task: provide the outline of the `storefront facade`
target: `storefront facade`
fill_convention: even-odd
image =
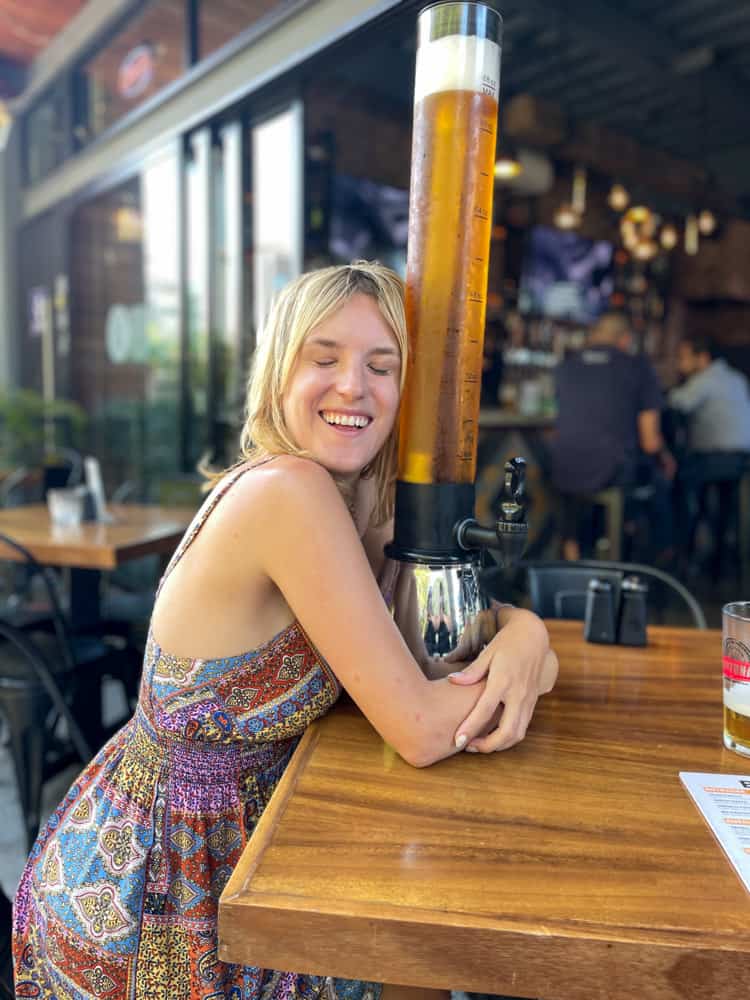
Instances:
[[[20,176],[18,199],[6,207],[7,262],[16,266],[17,301],[4,304],[11,381],[52,398],[74,399],[87,413],[86,450],[99,455],[109,491],[127,481],[142,499],[166,499],[172,485],[192,476],[201,457],[220,464],[233,458],[241,422],[245,381],[259,325],[274,292],[307,265],[331,261],[329,219],[333,138],[325,119],[334,113],[338,59],[354,63],[372,47],[372,26],[409,13],[407,4],[328,0],[246,4],[223,0],[154,0],[129,6],[89,38],[76,37],[76,47],[49,80],[36,81],[14,136]],[[401,189],[408,184],[408,123],[404,122],[398,155]],[[378,144],[355,133],[352,142]]]

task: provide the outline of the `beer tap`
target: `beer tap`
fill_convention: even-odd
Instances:
[[[473,518],[468,518],[456,525],[456,539],[460,547],[467,551],[484,548],[492,549],[498,553],[496,560],[500,568],[507,570],[513,568],[521,558],[528,537],[528,526],[525,519],[525,508],[523,504],[525,488],[525,459],[517,457],[505,462],[503,488],[499,503],[499,518],[493,528],[484,527]]]
[[[502,20],[498,12],[484,3],[446,2],[428,6],[418,14],[412,161],[405,302],[410,351],[401,415],[393,543],[385,551],[413,576],[419,631],[429,655],[441,655],[455,648],[469,622],[490,603],[478,580],[483,548],[498,552],[500,565],[509,569],[519,558],[527,538],[523,501],[526,462],[517,457],[506,464],[498,522],[490,529],[474,520],[476,458],[497,130]]]

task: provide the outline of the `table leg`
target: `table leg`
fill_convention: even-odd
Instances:
[[[72,568],[71,573],[70,610],[71,625],[74,633],[98,626],[101,618],[100,595],[101,572],[97,570]]]

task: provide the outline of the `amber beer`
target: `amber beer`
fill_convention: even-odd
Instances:
[[[473,483],[475,478],[477,429],[481,380],[498,109],[500,48],[491,38],[451,35],[421,39],[417,55],[406,281],[406,310],[410,341],[410,368],[401,409],[399,480],[411,483]],[[480,7],[469,4],[444,7]]]
[[[722,615],[723,623],[723,696],[724,718],[724,743],[726,747],[746,756],[750,756],[750,602],[734,602],[724,606]]]
[[[724,695],[724,719],[725,743],[732,749],[747,748],[745,752],[750,753],[750,684],[746,684],[747,690],[743,697],[739,697],[736,692],[737,685],[734,686],[735,690]]]

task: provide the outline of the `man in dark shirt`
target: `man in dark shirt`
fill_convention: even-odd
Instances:
[[[674,473],[674,461],[664,447],[660,423],[662,395],[656,374],[645,356],[632,354],[632,335],[627,318],[622,312],[611,311],[602,315],[592,330],[585,348],[565,358],[556,370],[556,388],[558,409],[557,428],[551,461],[551,480],[564,498],[562,556],[568,560],[580,558],[579,527],[585,509],[580,498],[611,486],[634,487],[639,479],[639,465],[645,455],[652,464],[658,461],[669,477]]]

